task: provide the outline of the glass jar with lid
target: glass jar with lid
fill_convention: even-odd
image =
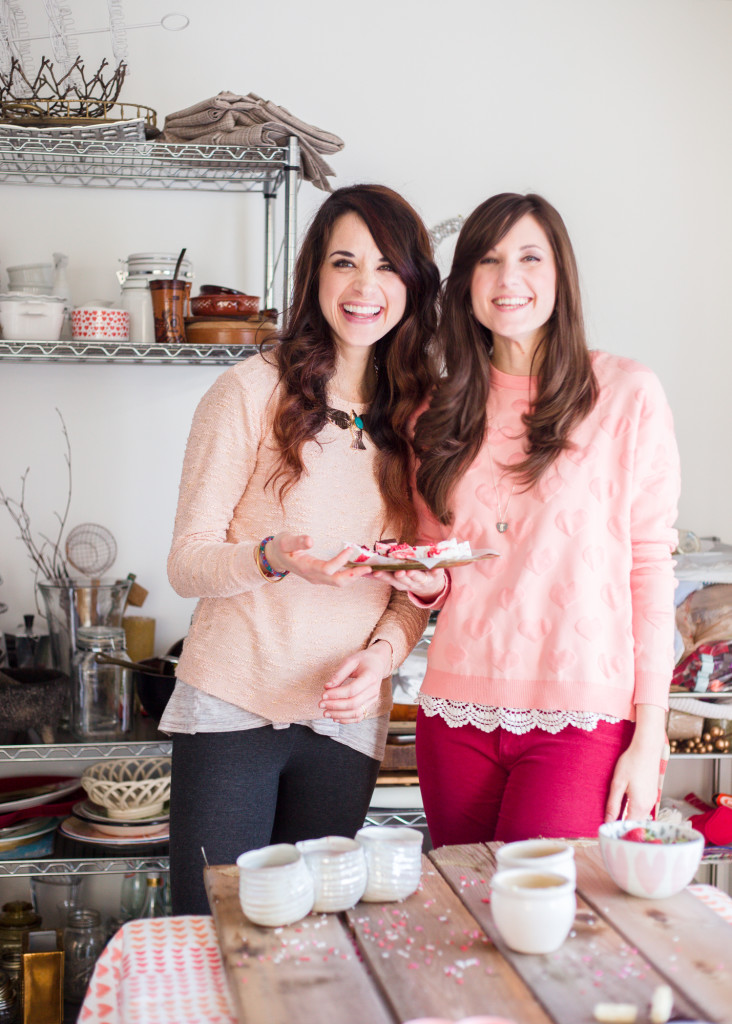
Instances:
[[[84,998],[96,962],[104,947],[106,938],[99,911],[90,908],[76,907],[68,911],[64,929],[64,998],[71,1002],[81,1002]]]
[[[77,634],[77,649],[73,657],[71,699],[71,731],[76,739],[112,739],[121,737],[131,729],[134,687],[133,670],[118,663],[130,661],[126,651],[124,630],[120,627],[104,626],[79,627]]]

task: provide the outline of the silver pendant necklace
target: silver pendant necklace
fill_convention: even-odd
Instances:
[[[492,482],[496,497],[496,509],[498,518],[495,525],[498,532],[502,534],[506,532],[509,526],[508,517],[508,510],[515,487],[515,481],[512,486],[506,502],[505,509],[501,507],[500,493],[498,485],[496,481],[494,466],[490,445],[487,446],[489,458]],[[503,474],[500,479],[502,482]]]

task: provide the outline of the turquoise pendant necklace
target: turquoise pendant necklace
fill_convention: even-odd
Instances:
[[[363,442],[363,431],[368,429],[365,417],[357,414],[352,410],[350,415],[340,410],[327,407],[326,412],[328,419],[342,429],[349,429],[352,436],[352,441],[350,447],[357,450],[366,450],[366,446]]]

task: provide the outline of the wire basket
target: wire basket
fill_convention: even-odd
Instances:
[[[141,104],[90,102],[33,99],[26,101],[0,101],[0,120],[5,123],[0,126],[14,134],[20,129],[36,131],[45,134],[52,131],[53,137],[88,138],[98,138],[122,141],[140,141],[151,135],[157,134],[155,110]],[[55,112],[61,102],[66,103],[66,113],[60,114]],[[54,114],[49,113],[52,102],[54,107]]]
[[[169,798],[171,777],[171,759],[166,756],[140,759],[118,759],[98,762],[85,769],[81,777],[81,784],[91,800],[105,808],[111,818],[122,820],[135,820],[160,814]]]

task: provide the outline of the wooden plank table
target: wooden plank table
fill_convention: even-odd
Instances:
[[[235,866],[206,868],[206,884],[230,988],[241,1024],[394,1024],[425,1016],[453,1019],[488,1013],[521,1024],[593,1024],[593,1008],[598,1002],[633,1003],[638,1007],[637,1024],[649,1024],[650,1001],[657,985],[670,984],[674,994],[674,1019],[729,1024],[732,1020],[732,931],[729,924],[689,892],[660,901],[635,899],[618,890],[603,868],[597,844],[577,842],[577,917],[571,934],[558,952],[544,956],[515,954],[506,948],[493,928],[488,886],[495,867],[494,844],[439,848],[423,859],[421,888],[403,902],[379,904],[363,903],[342,915],[311,915],[294,925],[273,930],[252,925],[243,917],[238,898],[238,876]]]

